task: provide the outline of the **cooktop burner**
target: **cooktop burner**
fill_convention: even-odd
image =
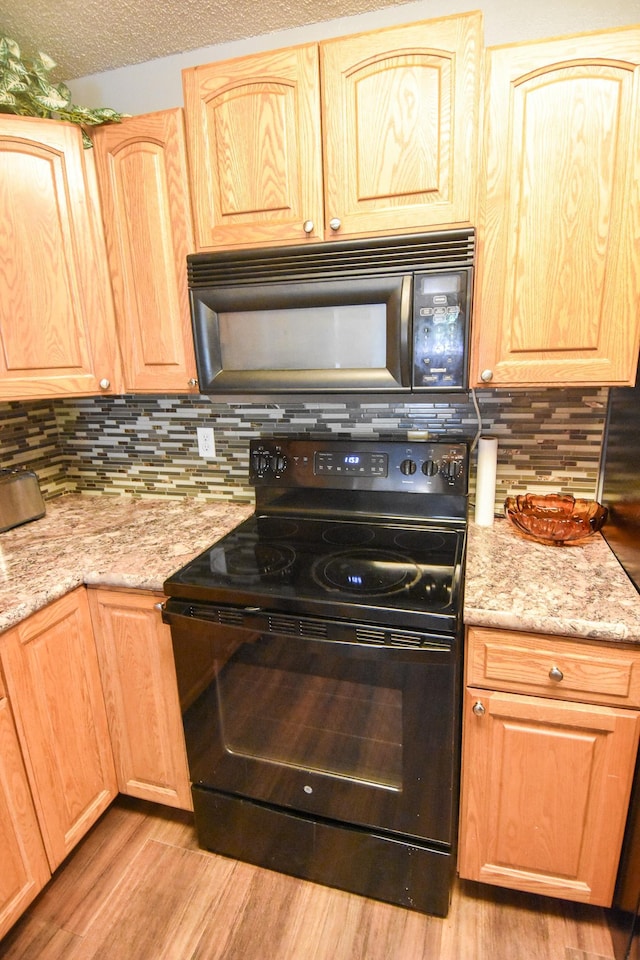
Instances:
[[[421,575],[419,566],[406,557],[383,550],[378,551],[361,549],[319,559],[312,565],[312,574],[323,587],[334,590],[345,591],[362,596],[378,596],[408,589],[418,581]]]

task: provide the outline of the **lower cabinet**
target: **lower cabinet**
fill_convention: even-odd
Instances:
[[[0,674],[0,846],[2,866],[0,870],[0,939],[4,935],[48,881],[50,872],[24,766],[9,702],[4,690],[2,678]]]
[[[31,792],[50,868],[54,870],[114,799],[117,788],[104,702],[86,591],[82,586],[41,610],[0,636],[0,655]]]
[[[162,623],[159,607],[163,596],[125,591],[89,588],[89,597],[119,787],[122,793],[184,809],[192,809],[191,792],[171,641],[170,629]]]
[[[498,630],[471,629],[468,633],[464,709],[459,871],[462,878],[604,906],[611,905],[626,820],[640,728],[640,713],[637,709],[639,652],[598,644]],[[522,693],[517,693],[519,668]]]

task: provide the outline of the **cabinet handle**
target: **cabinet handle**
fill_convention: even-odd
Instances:
[[[198,380],[195,378],[190,378],[188,381],[188,386],[193,388],[194,387],[198,386]]]
[[[486,712],[485,708],[482,702],[478,701],[473,705],[472,711],[475,715],[479,717],[484,716]]]
[[[562,681],[564,676],[562,671],[558,667],[554,665],[549,672],[549,678],[554,681]]]
[[[314,222],[311,220],[306,220],[303,224],[303,229],[306,234],[311,234],[314,229]]]
[[[329,224],[331,230],[336,231],[340,230],[341,225],[341,221],[338,217],[334,217],[330,219]]]
[[[493,378],[493,371],[490,369],[484,369],[480,375],[480,379],[484,382],[490,382]]]
[[[111,384],[110,385],[110,380],[106,378],[104,378],[99,381],[99,385],[102,390],[107,390],[110,388]]]

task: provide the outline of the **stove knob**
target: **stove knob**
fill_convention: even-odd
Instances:
[[[256,451],[253,456],[253,461],[255,473],[259,477],[263,477],[271,464],[271,459],[268,453],[261,451]]]
[[[400,465],[400,469],[402,474],[408,476],[415,474],[417,467],[416,462],[408,458],[402,461]]]
[[[443,474],[448,478],[455,479],[462,475],[462,465],[461,461],[455,461],[453,460],[446,463],[443,467]]]
[[[430,477],[435,475],[438,471],[438,463],[432,460],[428,460],[423,462],[422,467],[422,471],[425,475]]]
[[[287,466],[287,462],[286,457],[282,454],[275,454],[271,459],[271,467],[275,475],[279,476],[283,473]]]

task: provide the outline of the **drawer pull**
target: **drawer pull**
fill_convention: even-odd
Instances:
[[[477,716],[482,716],[486,713],[485,706],[479,701],[474,704],[472,709],[474,714]]]
[[[549,678],[554,681],[562,681],[564,676],[562,671],[556,666],[553,666],[549,672]]]

